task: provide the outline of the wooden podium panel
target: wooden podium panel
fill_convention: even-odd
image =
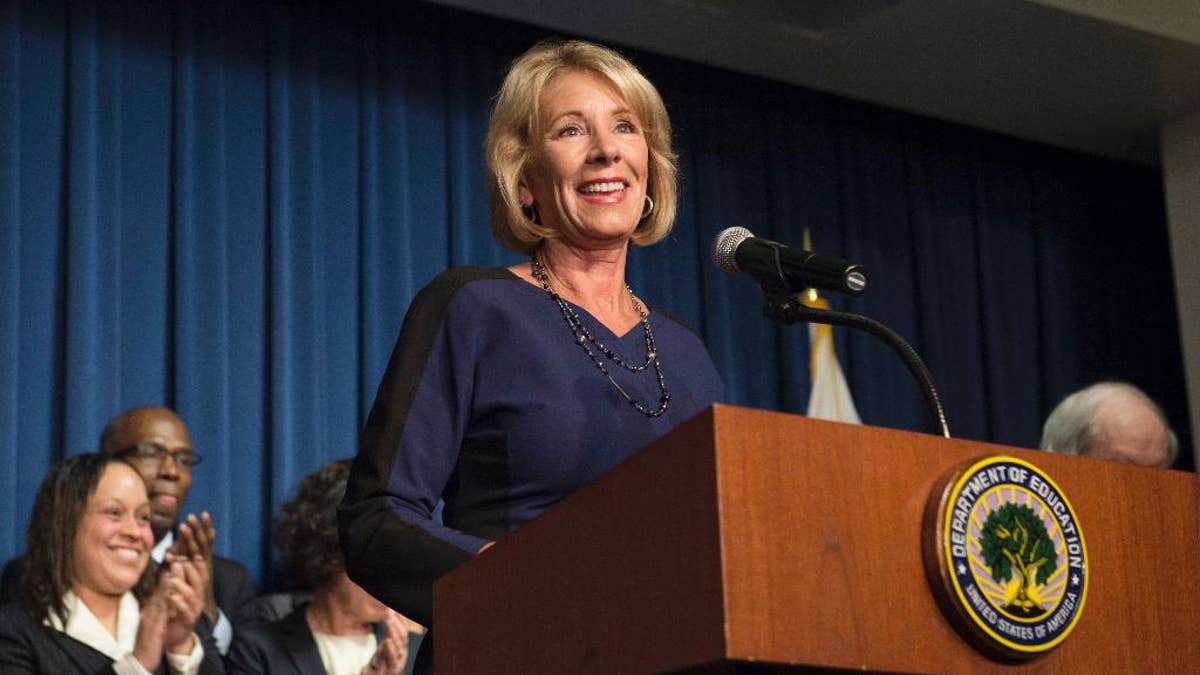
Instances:
[[[434,589],[437,673],[632,673],[682,671],[727,672],[822,668],[908,672],[1184,672],[1200,670],[1200,594],[1190,564],[1200,550],[1200,482],[1194,474],[1143,468],[908,432],[819,421],[798,416],[719,405],[698,416],[437,582]],[[1088,547],[1090,585],[1080,621],[1066,641],[1050,653],[1019,664],[997,662],[972,649],[941,615],[925,577],[922,559],[922,518],[930,492],[948,469],[992,453],[1013,455],[1035,464],[1052,477],[1072,503]]]

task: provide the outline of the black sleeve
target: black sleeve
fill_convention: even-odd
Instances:
[[[24,556],[19,556],[10,560],[6,563],[0,576],[0,605],[19,600],[17,599],[17,591],[20,585],[20,580],[23,573]]]
[[[210,633],[201,634],[198,630],[196,634],[200,637],[204,651],[204,655],[198,671],[200,675],[223,675],[227,672],[224,665],[224,662],[215,642]],[[166,664],[166,659],[164,655],[164,667]]]
[[[268,637],[255,627],[236,632],[225,660],[226,669],[228,673],[240,675],[266,675],[270,669],[264,642]]]
[[[7,675],[38,675],[48,673],[87,673],[97,675],[114,675],[114,667],[112,659],[87,645],[41,625],[25,608],[16,604],[0,607],[0,673]]]
[[[27,638],[23,618],[15,606],[9,606],[0,611],[0,673],[12,673],[16,674],[27,673],[31,674],[38,673],[39,669],[36,656]],[[8,566],[5,567],[5,577],[7,578]]]
[[[427,484],[419,495],[401,494],[392,483],[393,473],[412,408],[419,407],[423,426],[449,414],[439,397],[443,395],[460,403],[470,395],[440,387],[452,379],[446,369],[470,366],[452,361],[455,356],[470,360],[438,340],[446,335],[443,329],[451,301],[468,282],[486,278],[514,278],[508,271],[459,268],[440,274],[412,301],[361,437],[359,449],[339,512],[339,533],[348,575],[374,597],[418,622],[430,627],[432,620],[432,582],[469,558],[485,540],[480,540],[471,551],[463,542],[470,538],[433,523],[429,512],[438,497],[432,471],[447,475],[453,468],[461,440],[451,428],[437,428],[437,447],[408,448],[404,451],[427,453],[409,464],[427,469],[406,476],[411,482]],[[431,363],[434,354],[448,355],[449,363]],[[428,381],[434,394],[419,387]]]
[[[223,660],[212,634],[212,625],[202,611],[193,629],[200,642],[204,652],[203,659],[199,667],[199,675],[221,675],[226,672]],[[169,669],[165,653],[158,672],[168,673]]]
[[[233,626],[234,637],[240,629],[256,624],[258,620],[256,600],[257,594],[250,580],[248,570],[240,563],[226,558],[214,557],[214,595],[218,606]]]

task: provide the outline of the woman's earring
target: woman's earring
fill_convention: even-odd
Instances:
[[[654,203],[650,196],[646,194],[645,198],[646,204],[643,212],[641,215],[641,220],[647,218],[653,211],[654,207]]]

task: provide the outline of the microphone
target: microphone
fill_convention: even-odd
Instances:
[[[767,291],[791,294],[810,288],[829,290],[853,296],[861,294],[867,288],[867,277],[863,266],[758,237],[744,227],[730,227],[719,233],[713,241],[711,258],[718,268],[731,275],[741,272],[749,273]]]

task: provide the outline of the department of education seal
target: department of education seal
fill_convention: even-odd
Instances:
[[[1030,463],[1012,456],[990,456],[954,470],[940,482],[927,503],[924,533],[924,559],[927,578],[946,617],[968,641],[989,655],[1007,659],[1028,659],[1053,649],[1067,637],[1080,618],[1087,595],[1089,569],[1085,544],[1078,518],[1062,490],[1045,473]]]

